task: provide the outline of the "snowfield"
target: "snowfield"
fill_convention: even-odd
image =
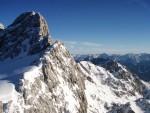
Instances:
[[[13,99],[13,96],[16,96],[15,92],[15,88],[14,84],[10,83],[8,82],[10,81],[0,81],[0,101],[4,102],[2,103],[7,103]]]
[[[98,66],[86,61],[83,61],[79,63],[78,64],[82,72],[84,73],[85,77],[85,92],[87,100],[88,105],[87,108],[87,112],[90,113],[109,113],[113,112],[115,113],[115,109],[114,111],[110,111],[113,107],[114,103],[120,105],[124,105],[127,103],[131,104],[130,105],[128,109],[132,109],[135,113],[148,113],[148,111],[144,111],[144,106],[143,108],[142,103],[139,107],[136,102],[137,100],[143,98],[141,95],[136,92],[136,96],[132,96],[127,92],[126,91],[124,95],[118,96],[115,93],[115,91],[121,92],[123,91],[121,87],[117,86],[119,88],[115,89],[109,85],[111,84],[115,84],[115,82],[121,81],[108,71],[102,67]],[[30,66],[31,62],[38,57],[36,56],[32,56],[34,57],[26,57],[18,58],[11,60],[7,60],[3,62],[0,63],[1,80],[0,81],[0,101],[2,101],[4,105],[10,102],[14,103],[12,104],[11,105],[9,111],[11,113],[15,110],[12,105],[18,105],[21,113],[23,113],[23,108],[28,109],[32,108],[31,107],[30,105],[20,105],[20,101],[23,102],[21,98],[18,102],[18,100],[21,96],[21,95],[18,91],[17,92],[15,87],[18,83],[17,79],[19,78],[24,80],[22,82],[26,81],[25,80],[29,82],[24,88],[32,89],[31,88],[31,84],[34,84],[36,78],[41,76],[42,74],[40,70],[41,70],[41,65],[37,66]],[[57,88],[57,90],[53,93],[58,96],[62,96],[67,103],[65,107],[66,107],[66,111],[70,111],[72,113],[76,113],[79,106],[79,101],[77,100],[68,85],[60,75],[64,72],[58,68],[56,68],[57,70],[57,74],[59,75],[58,80],[59,78],[60,83]],[[46,89],[47,87],[45,83],[41,81],[42,86],[41,90],[41,94],[39,91],[39,95],[44,94],[48,96],[53,96],[50,94],[46,94]],[[134,88],[127,82],[122,80],[122,82],[128,90],[132,90]],[[148,92],[150,89],[150,85],[143,81],[142,82],[148,88]],[[127,70],[122,65],[118,64],[123,70],[127,72]],[[56,104],[56,106],[62,106],[65,104],[61,103],[60,104]],[[78,89],[78,86],[74,86],[74,90]],[[51,60],[49,57],[45,56],[46,59]],[[32,98],[32,95],[29,95],[28,98]],[[62,93],[63,91],[63,95],[59,95]],[[40,59],[43,60],[43,58]]]
[[[130,103],[130,106],[132,110],[136,113],[148,113],[141,109],[139,105],[138,107],[136,104],[136,100],[142,98],[142,96],[138,94],[134,96],[130,96],[127,94],[123,95],[119,97],[113,92],[114,89],[109,86],[106,81],[107,81],[108,77],[109,78],[115,79],[111,81],[116,82],[119,80],[113,76],[115,75],[113,75],[103,68],[99,66],[95,66],[95,65],[91,63],[86,61],[83,61],[79,63],[80,67],[85,74],[86,74],[87,78],[91,78],[90,79],[86,79],[85,82],[86,90],[85,90],[88,102],[88,113],[108,113],[113,104],[115,103],[119,105],[126,104],[126,103]],[[125,86],[129,86],[128,89],[132,89],[132,86],[129,84],[125,84]],[[115,110],[110,112],[115,113]],[[125,113],[128,111],[126,111],[124,110]],[[122,69],[126,71],[124,68]],[[87,69],[87,71],[84,70]],[[119,65],[120,67],[120,64]],[[121,92],[121,89],[120,90]]]
[[[36,71],[37,73],[38,67],[36,66],[30,66],[30,65],[37,57],[37,55],[31,57],[25,56],[27,57],[24,57],[21,55],[19,56],[12,60],[13,59],[8,59],[0,62],[0,100],[3,104],[7,104],[6,105],[11,102],[15,105],[18,105],[21,113],[22,110],[22,113],[23,113],[22,106],[19,105],[18,98],[20,98],[21,94],[15,90],[19,87],[19,83],[23,77],[28,80],[33,81],[37,75]],[[10,106],[9,112],[12,113],[15,111],[13,107]],[[29,74],[30,71],[30,76]],[[31,75],[34,74],[33,76]]]

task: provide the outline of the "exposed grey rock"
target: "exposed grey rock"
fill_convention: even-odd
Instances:
[[[69,108],[69,106],[72,106],[74,110],[78,113],[87,113],[87,102],[84,90],[85,90],[84,78],[83,77],[84,75],[74,60],[61,41],[57,41],[52,45],[52,39],[49,34],[48,26],[45,20],[39,13],[31,12],[26,12],[22,14],[9,26],[6,29],[0,30],[0,60],[4,60],[8,58],[13,58],[20,55],[23,57],[30,55],[38,54],[38,57],[36,61],[31,61],[31,65],[38,67],[37,73],[32,73],[32,69],[27,72],[31,74],[27,76],[31,76],[35,77],[33,81],[25,77],[25,73],[21,73],[21,77],[15,78],[15,81],[18,81],[15,87],[19,93],[16,98],[17,104],[12,101],[6,104],[7,108],[6,110],[8,113],[12,110],[10,109],[13,105],[14,112],[37,113],[56,113],[71,112],[72,108]],[[73,100],[70,100],[67,99],[71,97],[75,102],[69,102]]]
[[[134,88],[135,89],[128,91],[130,90],[127,90],[122,82],[123,81],[119,81],[116,83],[117,82],[112,82],[112,81],[111,77],[109,80],[109,77],[106,81],[107,85],[110,85],[108,86],[115,88],[113,89],[118,89],[118,86],[121,86],[123,90],[128,92],[131,95],[135,95],[135,91],[136,91],[140,94],[142,95],[143,93],[143,88],[144,86],[140,79],[129,70],[125,67],[121,67],[117,62],[109,59],[99,58],[100,57],[96,58],[89,59],[91,58],[87,57],[83,60],[91,60],[89,61],[96,65],[101,66],[107,70],[115,76],[113,77],[115,77],[126,82],[130,83],[130,86],[131,84]],[[115,94],[120,97],[120,96],[124,95],[124,92],[122,92],[114,91]],[[132,81],[134,82],[131,82]]]
[[[50,35],[49,36],[48,26],[45,20],[39,13],[31,12],[26,12],[22,14],[12,23],[12,24],[5,29],[0,31],[0,60],[3,60],[7,58],[13,58],[16,56],[17,56],[22,53],[22,54],[24,53],[28,55],[31,55],[39,53],[47,47],[52,43],[52,39]]]
[[[93,79],[89,76],[88,75],[87,80],[90,81],[92,83],[94,83]]]
[[[119,105],[114,103],[113,106],[112,106],[110,111],[106,113],[136,113],[131,109],[130,104],[131,103],[122,104],[124,105]]]
[[[150,111],[150,103],[149,99],[143,98],[141,98],[136,101],[137,106],[138,106],[144,111],[147,113],[149,113]]]
[[[42,63],[41,72],[41,76],[35,78],[35,82],[32,84],[28,82],[30,81],[24,80],[23,83],[23,87],[22,94],[23,92],[24,101],[26,106],[31,106],[31,108],[29,109],[25,109],[25,113],[29,113],[27,112],[34,113],[48,113],[48,112],[53,113],[57,113],[66,112],[64,111],[72,112],[68,110],[66,105],[70,104],[65,99],[65,93],[68,93],[63,90],[64,89],[62,88],[66,86],[61,86],[61,82],[60,79],[61,77],[64,81],[66,85],[67,83],[69,87],[69,90],[75,95],[74,98],[76,99],[80,106],[81,107],[77,108],[78,113],[87,113],[87,102],[86,97],[84,92],[85,88],[84,79],[82,78],[83,74],[80,70],[78,66],[70,54],[65,48],[62,42],[58,41],[48,49],[47,52],[44,53],[41,62],[37,63],[38,64]],[[42,84],[45,84],[45,93],[41,93],[42,88]],[[61,106],[57,106],[61,103],[64,104]],[[60,89],[62,93],[57,93]],[[76,89],[72,88],[74,87],[79,87]],[[24,86],[27,86],[30,85],[30,88]],[[61,69],[62,73],[59,72]],[[29,96],[32,95],[30,99]],[[46,95],[49,94],[51,95]]]

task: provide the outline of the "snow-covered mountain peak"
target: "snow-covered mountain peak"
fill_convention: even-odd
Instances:
[[[19,17],[17,17],[15,21],[5,29],[1,30],[0,31],[0,60],[3,60],[9,58],[13,58],[21,54],[30,55],[31,55],[39,53],[46,48],[52,43],[52,39],[49,33],[48,26],[46,21],[40,13],[30,12],[24,12],[26,13],[22,13]]]
[[[0,48],[0,58],[4,61],[0,61],[0,85],[3,87],[0,87],[0,100],[3,104],[3,112],[14,113],[18,112],[23,113],[61,113],[87,113],[87,102],[84,90],[85,88],[83,74],[73,58],[62,42],[58,40],[52,45],[52,39],[49,34],[47,24],[43,17],[39,13],[31,12],[27,12],[22,14],[9,26],[5,29],[0,32],[0,40],[3,45]]]
[[[141,113],[148,113],[150,108],[149,106],[150,92],[150,87],[149,83],[144,82],[137,78],[122,65],[114,61],[101,59],[96,59],[97,55],[93,57],[92,56],[85,58],[91,62],[84,61],[77,64],[74,59],[62,42],[59,40],[52,44],[52,39],[49,34],[47,24],[45,20],[39,13],[31,12],[27,12],[22,14],[9,26],[5,29],[0,29],[0,109],[5,113],[74,113]]]

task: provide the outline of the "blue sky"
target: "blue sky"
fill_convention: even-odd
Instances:
[[[1,0],[0,15],[0,23],[3,23],[5,27],[12,23],[15,18],[21,13],[27,11],[33,11],[40,12],[44,16],[48,23],[50,33],[54,40],[59,39],[63,41],[71,53],[80,54],[84,54],[93,53],[91,54],[100,53],[115,53],[119,54],[132,53],[150,53],[150,0]]]

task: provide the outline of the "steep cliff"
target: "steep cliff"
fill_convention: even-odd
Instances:
[[[5,87],[0,87],[1,91],[0,99],[6,107],[4,109],[5,112],[12,113],[20,112],[31,113],[69,113],[67,112],[74,113],[87,113],[87,104],[86,97],[84,92],[85,86],[84,81],[83,74],[78,66],[74,60],[61,41],[56,41],[53,45],[52,39],[48,31],[48,26],[46,22],[42,16],[38,13],[32,12],[27,12],[22,14],[9,26],[5,29],[0,31],[0,41],[1,45],[0,50],[0,60],[1,58],[0,67],[0,84]]]

